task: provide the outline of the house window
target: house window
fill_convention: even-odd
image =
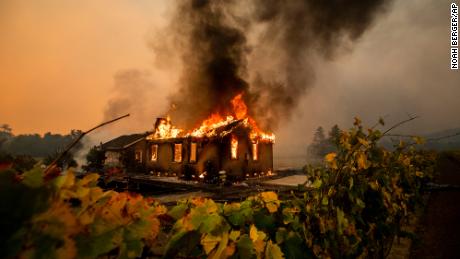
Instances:
[[[158,145],[156,144],[154,145],[152,145],[151,148],[151,161],[157,161],[158,157]]]
[[[142,151],[140,150],[136,150],[135,153],[135,161],[139,163],[143,162],[142,161]]]
[[[182,160],[182,144],[174,144],[174,162],[181,162]]]
[[[197,144],[192,142],[190,148],[190,162],[196,162],[197,154]]]
[[[105,159],[104,163],[109,165],[118,164],[120,159],[120,153],[112,151],[107,151],[105,154],[106,159]]]
[[[231,159],[237,159],[238,140],[237,139],[235,136],[232,136],[231,141],[230,149],[231,155]]]
[[[258,144],[256,143],[252,143],[252,159],[255,161],[259,160],[258,159]]]

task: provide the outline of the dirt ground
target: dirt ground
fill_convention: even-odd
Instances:
[[[428,202],[425,212],[420,219],[417,234],[421,241],[413,243],[410,258],[460,258],[460,189],[456,189],[452,189],[433,191],[430,196]],[[460,185],[460,156],[456,156],[451,154],[442,154],[439,163],[439,168],[440,174],[434,182],[441,184]]]

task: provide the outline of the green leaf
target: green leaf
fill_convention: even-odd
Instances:
[[[276,233],[276,242],[279,244],[283,243],[286,240],[288,232],[287,232],[286,228],[282,227],[281,228],[280,227]]]
[[[141,257],[144,245],[142,241],[139,239],[132,239],[134,240],[125,241],[121,247],[119,255],[120,258],[137,258]]]
[[[37,188],[43,186],[44,181],[43,180],[43,171],[39,168],[35,168],[31,170],[24,173],[23,176],[24,178],[22,182],[23,183],[28,186],[33,188]]]
[[[254,211],[252,207],[252,202],[250,201],[243,201],[239,206],[229,205],[224,205],[224,212],[226,216],[227,216],[230,223],[234,226],[242,226],[248,221],[252,221],[252,219]]]
[[[287,259],[288,258],[314,258],[310,250],[306,245],[306,242],[300,237],[298,233],[291,231],[287,236],[285,241],[281,246],[283,252]]]
[[[218,229],[224,225],[224,223],[223,219],[220,215],[214,214],[203,218],[203,220],[200,228],[200,232],[203,233],[210,233]],[[193,222],[193,217],[192,220]]]
[[[353,186],[354,182],[353,177],[350,177],[349,180],[349,189],[351,190]]]
[[[322,186],[322,180],[318,178],[319,179],[317,179],[313,182],[311,186],[314,188],[318,189],[319,188]]]
[[[327,196],[324,196],[322,199],[321,203],[323,206],[327,206],[329,204],[329,200]]]
[[[265,255],[266,258],[275,259],[283,259],[284,257],[284,255],[280,248],[277,244],[273,244],[271,240],[268,242],[266,246]]]
[[[356,198],[356,205],[362,209],[365,208],[365,204],[360,198]]]
[[[182,203],[173,207],[168,213],[168,214],[176,220],[177,220],[183,217],[188,208],[187,204],[183,203]]]
[[[201,236],[197,231],[189,231],[191,232],[184,231],[180,231],[173,235],[169,241],[166,246],[165,251],[163,258],[174,258],[180,253],[184,255],[188,255],[190,253],[198,246],[200,242]]]
[[[237,244],[239,258],[253,258],[255,257],[255,253],[252,240],[251,240],[247,234],[245,234],[241,236]]]
[[[260,229],[267,229],[271,231],[276,227],[276,222],[275,218],[273,214],[268,214],[262,210],[260,210],[255,212],[254,217],[256,219],[254,222],[255,226]]]
[[[344,213],[340,208],[336,208],[337,220],[337,231],[341,236],[343,233],[344,223],[345,219],[344,217]]]
[[[79,235],[75,238],[78,251],[78,258],[95,258],[99,256],[107,253],[112,250],[119,245],[121,241],[122,229],[113,229],[115,230],[108,231],[99,235],[95,236],[87,233],[83,233]]]

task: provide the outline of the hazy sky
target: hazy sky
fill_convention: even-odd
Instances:
[[[66,133],[73,128],[86,129],[102,121],[106,117],[109,103],[123,104],[136,99],[136,103],[130,103],[115,112],[121,114],[130,111],[134,116],[117,125],[112,125],[111,129],[147,130],[151,128],[154,118],[167,110],[167,95],[175,90],[174,85],[180,71],[173,68],[174,64],[155,64],[155,54],[150,46],[162,38],[158,33],[167,23],[169,6],[172,1],[152,1],[148,0],[124,1],[2,0],[0,4],[0,123],[9,123],[15,133],[44,133],[48,131]],[[312,62],[316,69],[316,80],[315,85],[301,103],[291,121],[277,131],[277,149],[300,153],[311,138],[312,133],[319,124],[329,127],[336,123],[343,127],[351,126],[353,116],[359,116],[371,125],[380,116],[387,116],[387,121],[394,122],[406,118],[408,113],[420,115],[419,120],[400,130],[424,132],[460,126],[460,71],[450,71],[449,66],[449,21],[450,1],[428,0],[400,0],[395,2],[386,14],[378,18],[376,22],[350,50],[329,61],[320,60]],[[157,65],[170,66],[167,70],[159,70]]]
[[[16,134],[37,132],[43,133],[48,131],[66,133],[73,128],[85,129],[103,120],[103,113],[114,84],[114,76],[118,71],[132,68],[146,70],[153,68],[152,54],[146,43],[152,31],[164,21],[164,7],[161,1],[140,0],[132,1],[78,1],[44,0],[31,1],[27,0],[1,0],[0,5],[0,123],[9,123]],[[151,101],[156,102],[154,95]]]

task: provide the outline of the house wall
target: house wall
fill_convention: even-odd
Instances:
[[[237,159],[231,159],[231,153],[230,148],[231,138],[230,134],[222,138],[210,138],[212,139],[201,138],[195,139],[189,138],[147,141],[144,146],[144,164],[147,172],[175,173],[178,177],[184,175],[185,168],[192,171],[193,174],[198,175],[207,170],[207,167],[210,162],[216,173],[221,170],[225,170],[228,176],[237,178],[244,177],[248,174],[252,177],[256,173],[273,171],[273,143],[258,143],[258,160],[254,162],[252,154],[252,143],[246,130],[241,130],[233,133],[238,139]],[[174,143],[182,143],[182,162],[174,162]],[[190,150],[192,142],[197,143],[197,162],[190,162]],[[151,161],[151,156],[152,152],[151,145],[158,144],[158,156],[157,161]]]
[[[141,159],[140,164],[145,165],[145,163],[147,160],[148,153],[147,150],[147,144],[146,140],[143,140],[138,142],[131,147],[129,147],[135,151],[133,152],[141,152]]]
[[[147,156],[145,162],[147,172],[153,171],[154,172],[158,172],[172,174],[181,175],[182,171],[182,167],[183,162],[174,162],[174,144],[184,143],[180,139],[175,141],[148,141],[146,147],[145,152]],[[157,161],[151,161],[152,151],[152,145],[158,145]],[[184,145],[182,145],[182,161],[184,161]]]
[[[262,172],[267,173],[269,170],[273,172],[273,144],[260,142],[258,144],[258,160],[253,160],[252,147],[252,142],[246,134],[237,134],[238,143],[237,154],[237,159],[232,159],[231,156],[230,146],[231,138],[230,136],[226,139],[222,153],[221,160],[222,166],[222,170],[225,170],[227,174],[236,177],[244,177],[248,174],[251,178],[255,173],[259,174]]]

